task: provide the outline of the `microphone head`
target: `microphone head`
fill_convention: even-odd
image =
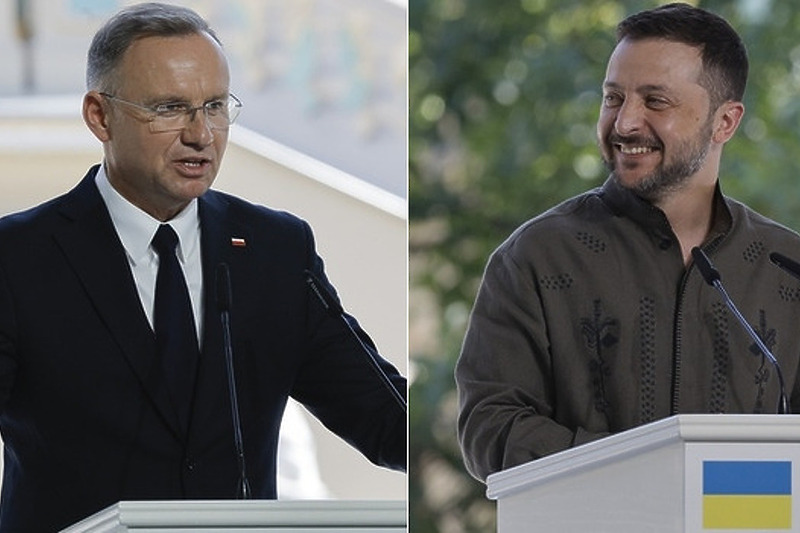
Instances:
[[[231,293],[231,286],[229,269],[227,263],[221,263],[217,265],[216,276],[216,303],[220,312],[225,312],[230,311],[232,298]]]
[[[719,272],[714,268],[706,254],[698,247],[694,247],[691,251],[694,261],[702,277],[708,284],[713,286],[715,282],[721,279]]]
[[[769,256],[771,262],[786,272],[798,279],[800,279],[800,264],[793,260],[777,252],[772,252]]]
[[[321,279],[310,270],[306,269],[304,272],[306,276],[306,280],[311,290],[320,301],[325,309],[333,316],[338,316],[344,313],[342,306],[337,299],[323,283]]]

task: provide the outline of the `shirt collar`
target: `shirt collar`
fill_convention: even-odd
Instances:
[[[671,228],[664,212],[620,184],[610,176],[601,187],[601,194],[605,202],[611,209],[616,216],[623,216],[632,220],[642,227],[650,232],[667,235],[671,234]],[[727,233],[733,225],[733,216],[728,204],[722,192],[718,181],[715,187],[713,217],[710,231],[706,241],[712,240]]]
[[[95,178],[96,185],[106,205],[115,228],[130,260],[134,265],[151,257],[154,252],[150,248],[151,241],[161,222],[131,203],[115,190],[109,181],[103,164],[101,165]],[[197,200],[193,199],[180,213],[168,221],[179,237],[178,256],[181,261],[193,252],[193,248],[199,244],[199,220],[197,204]]]

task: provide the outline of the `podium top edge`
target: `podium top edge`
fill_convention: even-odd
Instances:
[[[88,533],[98,531],[117,531],[113,527],[124,526],[128,528],[165,527],[185,527],[190,526],[199,530],[210,527],[225,528],[264,526],[289,528],[296,527],[378,527],[405,528],[407,523],[407,503],[401,500],[293,500],[289,501],[267,500],[160,500],[156,501],[121,501],[66,529],[62,533]]]
[[[487,479],[487,498],[498,499],[522,489],[534,486],[561,474],[679,442],[800,442],[800,415],[696,414],[686,414],[669,417],[566,450],[490,475]]]

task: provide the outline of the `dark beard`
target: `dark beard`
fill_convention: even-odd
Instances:
[[[620,181],[616,172],[616,166],[613,159],[604,161],[611,174],[611,178],[616,181],[619,185],[627,188],[640,197],[651,202],[656,201],[671,193],[681,189],[691,177],[701,169],[708,154],[712,132],[712,121],[708,120],[694,138],[687,140],[675,149],[677,156],[674,161],[664,166],[663,163],[653,172],[642,179],[635,185],[628,187]]]

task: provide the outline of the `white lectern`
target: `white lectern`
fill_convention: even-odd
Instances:
[[[216,533],[229,532],[265,532],[272,533],[303,532],[326,533],[361,532],[406,532],[406,502],[398,501],[282,501],[260,500],[237,501],[122,501],[64,530],[63,533],[98,533],[139,532],[143,533],[190,532]]]
[[[619,533],[783,531],[800,531],[800,415],[698,415],[671,417],[493,474],[487,480],[489,498],[497,500],[498,533],[525,532],[610,532]]]

